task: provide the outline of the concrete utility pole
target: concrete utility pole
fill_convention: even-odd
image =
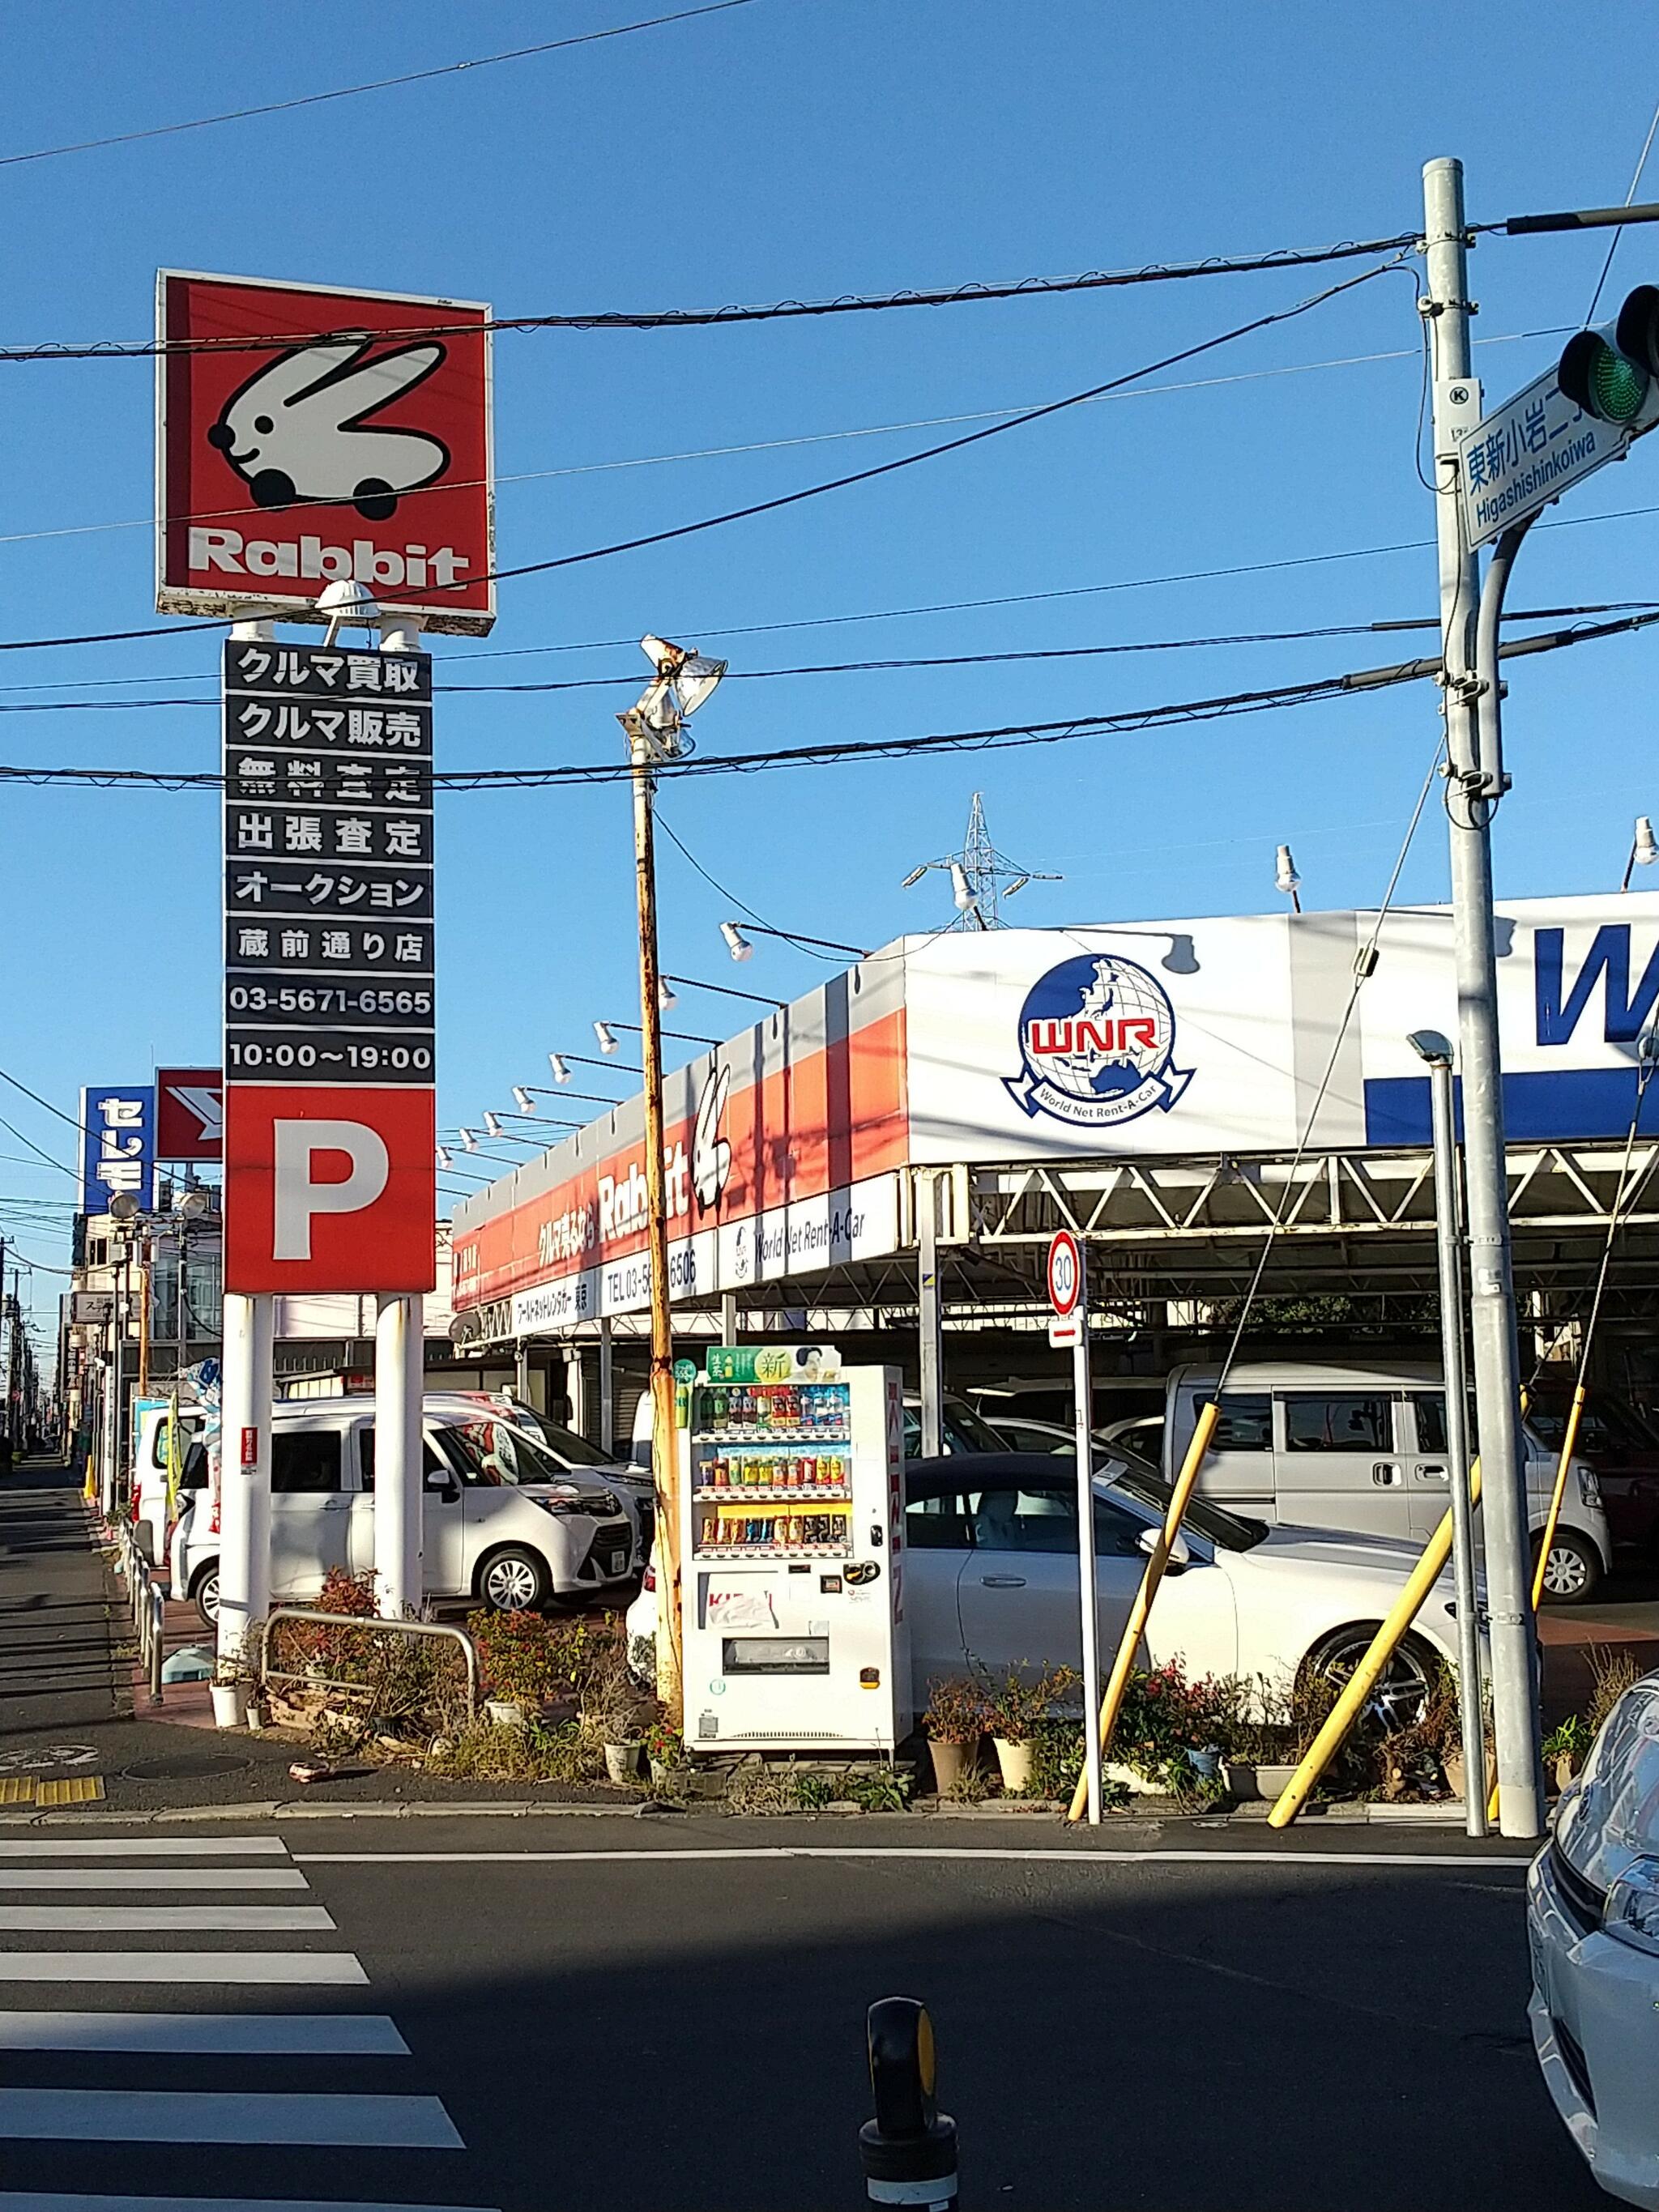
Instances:
[[[1500,779],[1482,772],[1474,636],[1480,599],[1480,564],[1462,529],[1458,495],[1459,451],[1454,429],[1472,428],[1480,411],[1470,365],[1468,243],[1461,162],[1440,158],[1424,167],[1426,294],[1421,303],[1431,340],[1436,505],[1449,775],[1447,787],[1468,1202],[1472,1346],[1483,1488],[1484,1526],[1501,1833],[1522,1838],[1543,1833],[1544,1799],[1539,1746],[1538,1685],[1529,1593],[1529,1533],[1518,1400],[1518,1367],[1503,1117],[1490,836]]]

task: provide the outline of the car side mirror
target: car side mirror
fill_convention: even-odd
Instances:
[[[1166,1571],[1177,1572],[1190,1565],[1193,1556],[1184,1534],[1177,1532],[1170,1548]],[[1150,1526],[1142,1529],[1138,1539],[1139,1548],[1150,1557],[1157,1548],[1161,1533],[1158,1528]]]
[[[459,1487],[452,1475],[436,1470],[427,1473],[424,1482],[424,1488],[427,1493],[435,1496],[445,1502],[454,1503],[459,1495]]]

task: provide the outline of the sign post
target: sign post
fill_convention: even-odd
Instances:
[[[1086,1265],[1083,1246],[1071,1231],[1060,1230],[1052,1238],[1047,1260],[1047,1283],[1053,1315],[1049,1328],[1050,1343],[1073,1347],[1079,1536],[1079,1601],[1085,1708],[1085,1750],[1088,1821],[1097,1826],[1102,1819],[1102,1756],[1097,1589],[1095,1559],[1091,1432],[1092,1396],[1087,1315]]]

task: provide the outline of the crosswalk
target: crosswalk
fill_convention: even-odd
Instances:
[[[441,2097],[398,2086],[414,2065],[410,2047],[390,2014],[357,2009],[370,1980],[356,1954],[337,1947],[338,1929],[278,1835],[94,1837],[14,1832],[0,1838],[0,2212],[489,2212],[465,2205],[467,2149]]]

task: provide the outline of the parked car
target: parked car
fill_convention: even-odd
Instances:
[[[1659,2057],[1659,1672],[1642,1678],[1620,1699],[1601,1730],[1583,1774],[1564,1794],[1555,1816],[1553,1836],[1534,1863],[1528,1880],[1528,1928],[1532,1972],[1529,2017],[1537,2058],[1555,2106],[1599,2185],[1620,2201],[1659,2210],[1659,2100],[1653,2087]]]
[[[467,1412],[479,1407],[529,1435],[564,1473],[597,1479],[618,1495],[635,1522],[636,1569],[641,1569],[650,1558],[655,1521],[655,1487],[648,1465],[643,1468],[609,1453],[509,1392],[429,1392],[424,1401],[428,1411],[452,1408]]]
[[[632,1579],[635,1526],[616,1492],[595,1478],[573,1475],[555,1463],[526,1432],[468,1407],[425,1410],[422,1535],[426,1592],[434,1598],[473,1598],[497,1610],[538,1609],[549,1601],[615,1590]],[[271,1596],[279,1601],[313,1596],[331,1568],[361,1572],[374,1566],[374,1409],[372,1399],[296,1401],[274,1408],[271,1438]],[[217,1618],[220,1539],[202,1480],[204,1456],[197,1446],[193,1501],[173,1531],[171,1554],[173,1592],[191,1596],[209,1626]]]
[[[131,1509],[135,1535],[143,1553],[155,1565],[166,1558],[169,1522],[176,1502],[169,1497],[169,1399],[137,1401],[133,1408],[133,1437],[130,1474]],[[188,1457],[190,1445],[200,1436],[206,1420],[202,1408],[191,1405],[180,1407],[181,1463]]]
[[[1650,1565],[1659,1564],[1659,1435],[1650,1419],[1626,1400],[1597,1389],[1588,1395],[1582,1414],[1575,1449],[1594,1468],[1615,1551]],[[1558,1460],[1571,1397],[1571,1386],[1554,1383],[1547,1373],[1535,1382],[1529,1396],[1527,1425]]]
[[[925,1705],[929,1681],[981,1667],[994,1674],[1080,1665],[1075,1463],[1048,1455],[1002,1454],[911,1462],[906,1468],[905,1588],[915,1710]],[[1304,1665],[1340,1675],[1352,1670],[1417,1560],[1417,1547],[1401,1540],[1265,1524],[1198,1498],[1191,1504],[1150,1622],[1144,1649],[1153,1665],[1178,1657],[1193,1675],[1237,1673],[1288,1683]],[[1109,1656],[1121,1635],[1168,1503],[1168,1488],[1152,1468],[1115,1454],[1097,1462],[1093,1491],[1102,1647]],[[1372,1714],[1391,1727],[1419,1713],[1438,1665],[1456,1666],[1455,1595],[1449,1575],[1436,1583],[1370,1701]],[[629,1665],[645,1680],[653,1667],[657,1595],[653,1575],[627,1613]]]
[[[1449,1492],[1444,1393],[1438,1366],[1431,1363],[1346,1365],[1261,1361],[1232,1368],[1212,1443],[1198,1482],[1202,1495],[1250,1516],[1413,1540],[1419,1547],[1444,1516]],[[1575,1457],[1544,1580],[1545,1599],[1559,1604],[1588,1600],[1612,1561],[1612,1541],[1595,1470]],[[1173,1480],[1194,1432],[1199,1410],[1214,1392],[1218,1370],[1188,1364],[1170,1376],[1162,1469]],[[1554,1484],[1557,1456],[1529,1426],[1526,1429],[1528,1507],[1535,1548],[1541,1537]]]

